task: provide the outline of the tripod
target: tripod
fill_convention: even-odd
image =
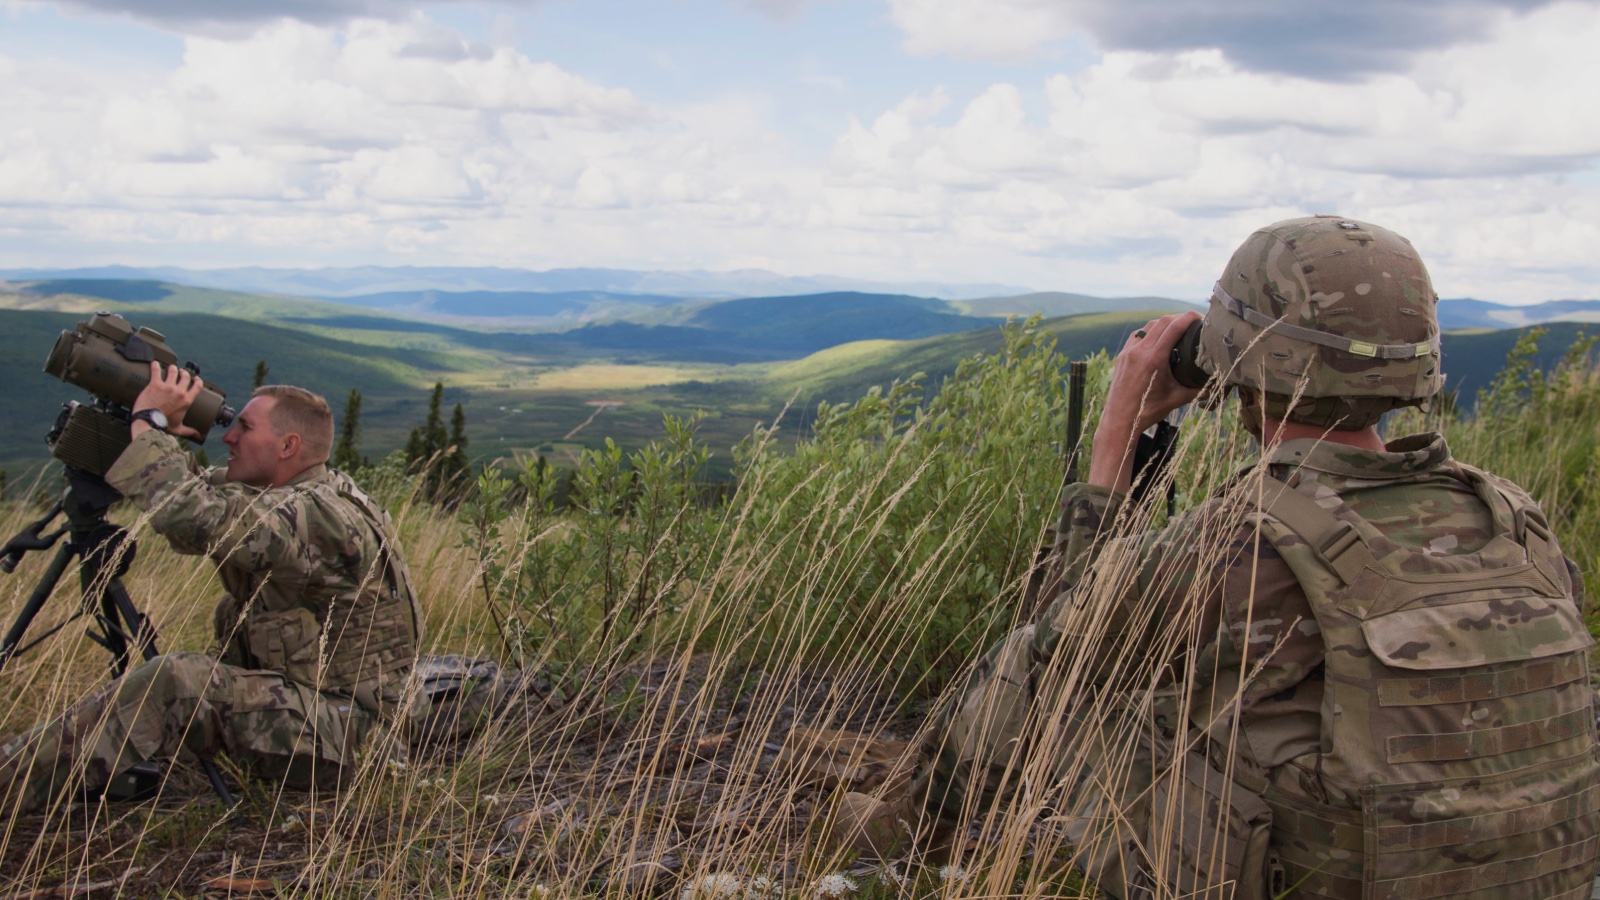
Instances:
[[[65,535],[69,539],[60,547],[0,644],[0,671],[15,656],[41,643],[78,618],[92,614],[102,633],[89,630],[87,635],[112,655],[111,672],[114,679],[126,673],[135,650],[147,661],[158,656],[155,631],[148,618],[138,611],[121,580],[133,562],[137,546],[122,527],[106,521],[106,512],[122,496],[101,478],[74,466],[65,466],[68,488],[46,516],[32,523],[0,548],[0,569],[10,574],[27,552],[50,549]],[[78,611],[25,645],[21,641],[75,557],[77,561],[83,597]],[[211,758],[201,758],[201,767],[226,808],[234,808],[234,799]],[[160,771],[146,763],[133,768],[135,786],[160,782]],[[45,534],[44,529],[65,512],[67,525]]]

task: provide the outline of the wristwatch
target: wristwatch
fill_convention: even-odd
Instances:
[[[168,428],[169,422],[166,416],[160,409],[151,408],[135,411],[130,417],[130,421],[137,420],[142,420],[157,429],[164,431]]]

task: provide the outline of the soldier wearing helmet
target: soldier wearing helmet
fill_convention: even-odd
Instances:
[[[1425,403],[1442,388],[1435,295],[1423,263],[1405,238],[1374,225],[1332,215],[1285,220],[1256,231],[1237,249],[1213,292],[1208,312],[1161,316],[1132,333],[1120,352],[1093,445],[1088,482],[1069,488],[1059,549],[1063,589],[1037,621],[1010,634],[979,663],[932,745],[933,757],[901,798],[845,797],[841,834],[879,855],[902,850],[914,835],[937,844],[966,813],[993,811],[1024,782],[1035,809],[1053,809],[1077,848],[1076,862],[1112,897],[1588,898],[1600,858],[1600,782],[1581,575],[1562,553],[1536,504],[1517,486],[1454,460],[1442,436],[1428,432],[1385,442],[1375,426],[1385,411]],[[1121,528],[1138,435],[1202,393],[1239,392],[1243,424],[1260,443],[1260,460],[1208,500],[1153,534]],[[1130,694],[1114,673],[1143,652],[1174,673],[1164,689]]]

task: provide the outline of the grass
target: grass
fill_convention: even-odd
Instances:
[[[1197,605],[1133,611],[1161,624],[1138,653],[1107,625],[1133,568],[1127,554],[1108,553],[1044,680],[1044,698],[1021,724],[1030,749],[1001,774],[1018,787],[989,819],[977,814],[958,847],[964,878],[913,857],[892,869],[860,861],[825,836],[841,792],[896,776],[849,754],[830,771],[799,763],[798,737],[825,728],[937,747],[936,719],[955,692],[933,690],[940,666],[904,669],[894,664],[964,640],[980,649],[1017,623],[1031,552],[1052,522],[1055,446],[1022,435],[1059,433],[1060,386],[1026,397],[1012,382],[952,379],[943,390],[971,392],[946,421],[899,406],[892,391],[829,414],[815,442],[802,442],[747,468],[739,494],[724,506],[666,505],[668,521],[648,523],[640,506],[619,520],[592,494],[602,513],[545,517],[536,503],[508,502],[493,532],[478,532],[393,485],[387,493],[426,612],[431,650],[520,660],[547,683],[462,742],[408,751],[399,735],[375,737],[351,785],[339,795],[287,791],[257,782],[243,788],[248,825],[231,825],[194,773],[182,769],[162,798],[145,804],[65,805],[32,817],[0,811],[0,891],[23,895],[82,883],[112,884],[122,896],[192,895],[250,884],[281,896],[623,897],[657,893],[712,897],[737,878],[742,892],[767,883],[775,896],[810,898],[847,876],[861,897],[1089,897],[1091,889],[1069,871],[1060,775],[1088,764],[1117,778],[1131,771],[1141,722],[1120,712],[1186,698],[1168,688],[1166,662],[1196,646]],[[1546,506],[1570,556],[1593,572],[1600,546],[1600,375],[1578,364],[1566,375],[1535,379],[1530,370],[1499,385],[1488,415],[1471,421],[1441,412],[1425,424],[1443,428],[1460,457],[1524,482]],[[160,627],[164,648],[204,648],[217,584],[206,563],[174,555],[127,510],[116,511],[142,541],[128,587]],[[11,733],[63,708],[103,681],[104,655],[74,625],[6,670],[0,733]],[[1175,473],[1186,504],[1250,453],[1230,417],[1192,417]],[[0,619],[9,624],[44,564],[36,553],[0,584]],[[967,592],[980,550],[1005,547],[986,594]],[[557,577],[592,559],[614,541],[610,581]],[[1129,509],[1116,527],[1131,535],[1162,517],[1159,510]],[[0,532],[14,533],[34,512],[15,503],[0,507]],[[1117,702],[1082,703],[1094,677],[1119,687]],[[583,591],[543,595],[531,586],[542,573]],[[72,608],[74,589],[66,585],[44,618],[55,621]],[[675,569],[684,547],[703,549],[703,563]],[[1028,454],[1008,456],[983,441],[1012,439]],[[490,605],[512,624],[509,645],[491,622]],[[638,603],[603,628],[608,602]],[[1002,391],[1015,406],[977,422]],[[1156,866],[1168,862],[1164,848],[1145,847]],[[1045,372],[1059,359],[1033,360]]]

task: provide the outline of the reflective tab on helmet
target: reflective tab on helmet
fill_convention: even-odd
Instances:
[[[1347,349],[1350,354],[1366,357],[1375,357],[1377,354],[1377,346],[1373,344],[1359,341],[1351,340]]]

